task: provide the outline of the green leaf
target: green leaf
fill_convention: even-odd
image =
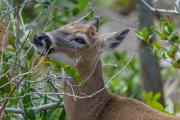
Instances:
[[[27,115],[29,120],[36,120],[36,114],[34,110],[33,109],[29,109],[28,111],[28,115]]]
[[[156,101],[158,101],[161,96],[161,94],[159,92],[157,93],[153,96],[153,100]]]
[[[136,31],[136,35],[139,39],[144,40],[143,33],[141,32]]]
[[[77,7],[76,7],[72,10],[72,14],[75,16],[79,14],[80,12],[79,8]]]
[[[164,112],[165,111],[164,108],[158,101],[161,95],[160,93],[153,94],[153,92],[144,92],[143,95],[146,101],[146,104],[156,109]]]
[[[151,92],[143,92],[143,95],[146,101],[146,104],[151,106],[151,104],[153,93]]]
[[[151,104],[153,108],[154,108],[161,111],[165,111],[164,107],[158,102],[158,101],[161,96],[161,94],[160,93],[156,93],[156,95],[155,93],[152,100],[152,104]]]
[[[158,30],[156,26],[153,26],[152,28],[152,32],[157,35],[160,35],[161,34]]]
[[[168,20],[166,18],[162,17],[160,21],[161,26],[167,26],[168,24]]]
[[[168,40],[168,38],[166,34],[161,34],[160,37],[161,40]]]
[[[144,28],[140,31],[136,31],[138,30],[134,31],[136,32],[136,36],[140,39],[145,41],[145,42],[149,43],[149,36],[148,29],[146,27]]]
[[[180,42],[180,38],[178,33],[177,32],[173,33],[173,34],[170,39],[170,43],[173,45],[177,45],[178,46]]]
[[[162,34],[167,35],[165,36],[169,36],[173,33],[174,29],[174,23],[172,23],[165,19],[164,18],[162,23],[164,24],[162,24],[163,30]]]
[[[89,0],[78,0],[78,7],[81,12],[87,7]]]
[[[164,52],[163,54],[162,52],[162,57],[165,59],[169,58],[171,56],[167,53],[169,52]]]
[[[44,119],[46,115],[48,110],[44,110],[41,115],[43,119],[44,116]],[[47,96],[45,94],[43,104],[47,104],[48,102]]]
[[[93,18],[94,16],[94,10],[90,9],[88,12],[89,14],[83,19],[86,21],[87,21]]]
[[[27,95],[26,96],[25,93],[26,94],[30,92],[30,83],[25,83],[24,85],[23,83],[22,89],[20,95],[21,96],[22,95],[23,96],[24,95],[25,95],[21,100],[23,104],[22,105],[25,115],[24,113],[24,119],[28,119],[32,120],[36,118],[35,113],[33,113],[33,110],[30,110],[29,107],[33,107],[33,105],[31,95]]]
[[[0,71],[4,72],[4,73],[8,71],[12,65],[11,63],[6,63],[2,64],[2,69],[0,69]]]
[[[174,30],[174,23],[169,23],[168,26],[167,31],[168,29],[169,34],[173,34],[172,33]]]
[[[171,49],[167,51],[167,55],[170,57],[174,57],[172,56],[177,52],[177,48],[175,47],[171,47]]]
[[[159,103],[157,101],[153,101],[151,106],[156,109],[163,112],[165,111],[164,107]]]
[[[59,119],[60,120],[66,120],[66,113],[64,108],[61,112]]]
[[[100,21],[100,25],[106,24],[108,21],[106,18],[101,18]]]
[[[161,45],[160,42],[156,41],[155,40],[152,44],[153,50],[158,51],[162,50],[161,49]]]
[[[47,113],[43,119],[44,120],[49,120],[49,118],[58,107],[59,109],[60,104],[62,103],[63,99],[60,99],[55,106],[52,107]]]
[[[142,32],[140,32],[136,30],[135,33],[136,31],[136,35],[139,39],[144,40],[143,35],[142,37]]]
[[[146,27],[145,28],[144,27],[142,31],[144,39],[145,40],[147,40],[149,35],[148,30]]]
[[[0,87],[0,92],[4,94],[5,93],[9,93],[11,90],[11,84],[7,84],[7,85],[1,88]],[[9,81],[8,77],[4,76],[3,75],[0,79],[0,86],[2,86],[9,82]]]
[[[82,80],[81,79],[80,74],[73,68],[67,65],[64,65],[64,69],[66,73],[70,76],[77,82],[79,82],[77,83],[81,85],[85,82]]]
[[[178,60],[173,61],[173,66],[176,68],[180,69],[180,59],[176,59]]]
[[[64,68],[65,72],[71,77],[80,85],[84,84],[84,80],[81,80],[80,74],[76,71],[78,70],[74,70],[76,69],[72,67],[68,65],[67,65],[55,60],[48,60],[48,62],[46,63],[50,64],[48,63],[55,65],[55,66],[58,70],[59,71],[62,69],[60,68]]]

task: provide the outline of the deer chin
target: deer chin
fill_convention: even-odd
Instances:
[[[35,45],[34,48],[36,49],[37,53],[50,59],[53,60],[61,61],[63,63],[67,64],[71,66],[75,66],[75,65],[78,61],[78,59],[74,58],[72,58],[62,52],[58,53],[54,52],[54,50],[55,49],[51,48],[48,50],[42,46],[39,46]]]
[[[63,53],[51,53],[47,55],[48,58],[54,60],[60,61],[65,64],[67,64],[71,66],[75,66],[78,61],[78,59],[69,57],[69,56]]]
[[[37,52],[39,54],[45,56],[47,54],[47,50],[46,50],[41,46],[39,46],[35,45],[34,48]]]
[[[49,48],[37,45],[35,45],[34,48],[37,52],[39,54],[43,56],[46,56],[54,51],[54,49],[53,48]]]

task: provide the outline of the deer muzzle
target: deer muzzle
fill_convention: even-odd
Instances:
[[[49,51],[50,51],[50,50],[52,43],[50,37],[44,33],[39,33],[35,35],[34,34],[33,42],[38,51],[37,52],[41,54],[43,54]]]

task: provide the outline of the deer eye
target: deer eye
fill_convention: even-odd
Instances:
[[[77,42],[81,44],[86,44],[86,42],[84,38],[82,37],[76,37],[72,39],[72,40]]]

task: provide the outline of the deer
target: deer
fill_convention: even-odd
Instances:
[[[52,31],[39,33],[35,34],[33,40],[37,53],[46,57],[50,59],[60,61],[76,69],[80,75],[82,80],[84,80],[84,84],[80,85],[72,78],[67,82],[71,83],[69,85],[66,81],[63,88],[65,93],[73,94],[73,92],[75,96],[82,96],[74,98],[74,96],[64,94],[64,106],[68,120],[180,120],[180,118],[176,118],[175,116],[164,113],[154,109],[137,100],[118,96],[109,93],[105,87],[102,74],[102,65],[101,58],[102,54],[107,51],[111,51],[118,47],[128,34],[131,29],[126,29],[120,32],[115,32],[104,34],[98,33],[99,26],[100,22],[99,18],[95,18],[87,22],[76,21],[56,29]],[[83,97],[83,96],[93,95],[90,97]]]

